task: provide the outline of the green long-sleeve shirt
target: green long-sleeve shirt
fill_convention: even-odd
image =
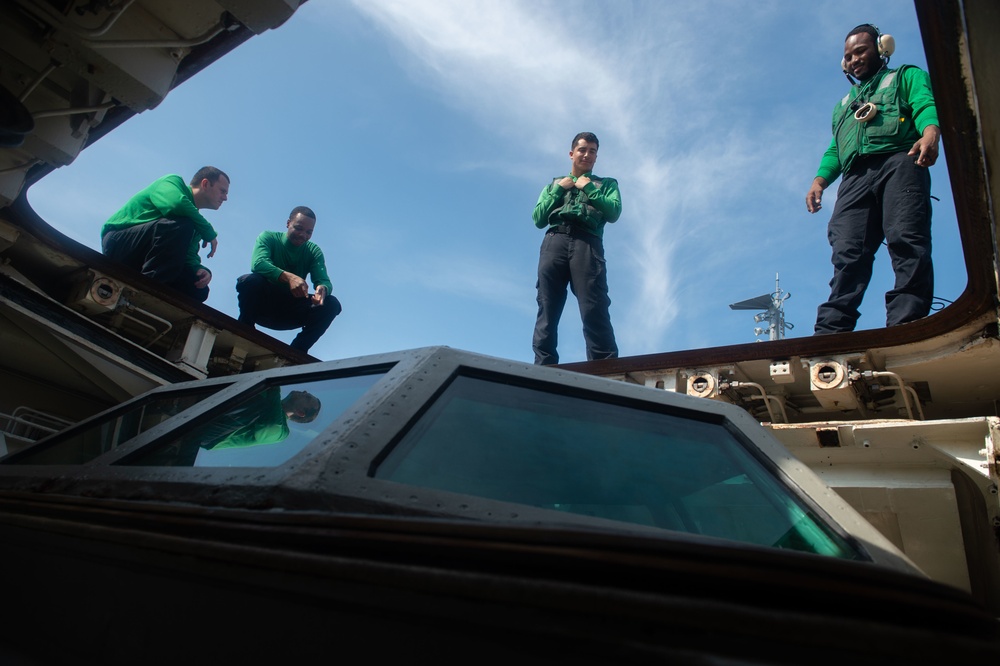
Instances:
[[[202,241],[211,241],[218,235],[212,226],[200,213],[196,206],[191,189],[179,175],[171,174],[160,178],[135,195],[120,209],[105,222],[101,230],[102,237],[108,232],[154,221],[163,218],[175,220],[182,218],[190,219],[194,223],[195,232],[184,263],[196,270],[203,268],[199,256],[199,249]]]
[[[601,178],[587,172],[591,182],[581,189],[574,188],[567,190],[558,184],[562,177],[557,178],[542,190],[533,212],[533,221],[538,228],[554,225],[570,225],[602,238],[605,223],[614,223],[621,215],[621,199],[617,181],[612,178]],[[578,179],[570,175],[574,182]]]
[[[271,387],[244,404],[209,423],[205,429],[206,434],[217,433],[201,445],[205,448],[215,450],[238,448],[276,443],[284,441],[290,433],[287,423],[287,416],[281,401],[280,391],[278,387]]]
[[[289,243],[285,232],[265,231],[260,234],[256,240],[251,260],[251,271],[261,275],[278,284],[281,273],[286,271],[305,279],[307,275],[311,275],[314,287],[325,286],[328,293],[332,293],[332,284],[328,275],[322,250],[314,243],[309,241],[297,247]]]
[[[929,125],[939,125],[935,104],[928,74],[919,68],[905,65],[897,69],[884,69],[867,81],[853,87],[835,106],[832,119],[833,135],[830,145],[821,160],[817,175],[831,184],[858,156],[908,151]],[[875,101],[880,114],[860,127],[849,106],[858,98],[863,101]],[[896,94],[889,97],[884,92],[894,87]],[[838,145],[838,136],[840,141],[850,140],[850,146]]]

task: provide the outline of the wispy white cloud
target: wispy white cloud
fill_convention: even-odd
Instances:
[[[565,118],[585,109],[607,109],[616,115],[627,107],[629,79],[616,76],[614,70],[596,59],[591,35],[576,33],[556,6],[544,3],[511,2],[497,3],[471,3],[452,0],[431,3],[390,0],[369,2],[358,0],[354,6],[392,35],[406,51],[404,62],[421,65],[436,76],[428,81],[423,70],[418,73],[421,79],[439,87],[460,107],[508,130],[523,130],[525,125],[538,127],[540,118]]]

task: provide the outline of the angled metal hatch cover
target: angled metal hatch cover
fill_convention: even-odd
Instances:
[[[216,506],[431,516],[496,523],[568,526],[614,532],[719,539],[879,562],[912,572],[905,558],[739,408],[602,379],[443,348],[426,349],[261,372],[159,389],[41,443],[0,463],[0,485],[21,490]],[[336,408],[326,420],[289,438],[290,422],[278,440],[254,441],[242,452],[239,437],[247,438],[246,406],[270,394],[276,402],[291,394],[285,389],[316,394]],[[154,409],[149,429],[135,428],[136,412],[152,406],[170,405],[171,410]],[[230,462],[204,454],[221,442],[236,449]],[[87,435],[130,430],[120,442]],[[415,468],[405,460],[415,450],[424,458]],[[348,389],[340,401],[333,397],[346,380]],[[430,432],[430,446],[416,442]]]

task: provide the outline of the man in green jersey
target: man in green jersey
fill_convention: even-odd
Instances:
[[[282,399],[280,386],[272,386],[265,389],[192,430],[184,432],[182,436],[170,442],[154,452],[148,463],[160,466],[194,466],[200,449],[212,450],[235,449],[282,443],[290,436],[289,422],[304,424],[314,422],[321,410],[321,404],[318,398],[310,393],[300,390],[292,390]]]
[[[853,331],[860,314],[858,310],[870,280],[875,254],[885,239],[895,274],[895,287],[886,294],[887,327],[909,322],[928,315],[933,297],[933,271],[931,257],[930,167],[937,161],[940,131],[928,74],[908,64],[892,70],[886,65],[895,45],[890,35],[882,35],[874,25],[866,24],[854,28],[846,38],[843,67],[854,86],[835,107],[833,115],[833,138],[805,199],[809,213],[820,211],[823,192],[840,174],[844,174],[828,229],[834,269],[829,300],[818,307],[815,334]]]
[[[546,365],[558,363],[557,342],[558,325],[567,297],[567,285],[577,298],[582,320],[588,360],[618,357],[618,349],[609,313],[610,302],[603,244],[604,224],[616,222],[621,213],[621,200],[617,180],[595,176],[591,170],[596,162],[599,145],[597,137],[591,132],[581,132],[574,137],[570,150],[571,170],[569,175],[555,178],[543,189],[533,212],[535,227],[546,229],[539,256],[537,287],[538,312],[533,337],[535,364]]]
[[[237,282],[238,299],[240,311],[239,321],[251,325],[260,324],[268,328],[279,330],[302,328],[290,345],[305,352],[322,336],[342,309],[340,302],[331,294],[332,284],[328,275],[323,253],[317,244],[310,241],[316,222],[316,214],[306,206],[299,206],[291,210],[285,232],[264,231],[257,237],[251,260],[252,273],[241,276]],[[310,295],[306,276],[311,276],[316,292]]]
[[[199,170],[187,185],[180,176],[172,174],[160,178],[134,196],[102,226],[102,253],[152,279],[166,284],[183,294],[203,303],[207,299],[212,273],[200,263],[199,248],[211,245],[208,259],[214,255],[218,245],[217,234],[212,225],[200,214],[199,209],[217,210],[228,198],[230,178],[218,168],[207,166]]]

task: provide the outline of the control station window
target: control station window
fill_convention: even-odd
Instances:
[[[748,446],[716,416],[691,411],[689,415],[667,414],[459,375],[377,465],[374,477],[406,484],[665,529],[851,559],[862,555],[826,525],[748,450]]]
[[[176,433],[165,441],[143,449],[136,455],[128,457],[118,464],[140,466],[209,467],[270,467],[282,464],[301,450],[331,424],[381,378],[381,373],[263,386],[257,388],[234,405],[206,421],[201,420],[192,427]]]

